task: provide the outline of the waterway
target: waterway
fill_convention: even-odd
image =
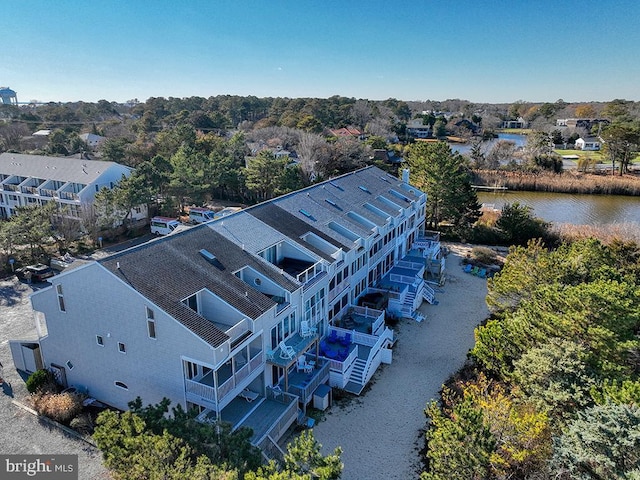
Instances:
[[[531,207],[535,216],[555,224],[593,225],[634,224],[640,228],[640,197],[612,195],[586,195],[540,192],[507,191],[494,193],[488,192],[478,192],[478,199],[480,203],[493,205],[497,209],[501,209],[506,202],[512,204],[517,202]]]
[[[491,151],[494,145],[500,140],[513,142],[516,148],[522,148],[526,143],[527,138],[526,135],[505,133],[499,133],[497,138],[491,140],[485,141],[481,144],[481,150],[486,154]],[[458,152],[462,154],[468,154],[471,149],[471,143],[461,144],[450,143],[451,148],[454,152]]]

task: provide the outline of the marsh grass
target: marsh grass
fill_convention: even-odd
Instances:
[[[628,174],[622,176],[579,172],[575,171],[567,171],[561,174],[547,173],[533,173],[487,170],[475,170],[473,182],[480,185],[495,186],[503,186],[511,190],[522,191],[537,191],[563,193],[625,195],[635,196],[640,195],[640,176]]]

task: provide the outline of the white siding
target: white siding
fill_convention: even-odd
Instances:
[[[158,402],[165,396],[184,406],[184,387],[181,355],[185,355],[201,363],[214,365],[213,348],[183,326],[147,301],[140,295],[97,264],[91,264],[53,278],[54,286],[36,293],[32,296],[33,309],[46,313],[48,335],[41,340],[44,361],[47,366],[54,363],[65,367],[68,384],[87,387],[90,395],[118,408],[126,409],[128,401],[140,396],[145,404]],[[145,306],[149,306],[154,312],[157,339],[149,338]],[[57,284],[62,285],[66,313],[59,311],[56,289]],[[125,343],[127,353],[119,353],[118,342]],[[125,383],[129,388],[124,390],[113,385],[117,381]],[[97,345],[96,335],[103,336],[104,346]],[[75,368],[70,370],[65,364],[70,360]]]

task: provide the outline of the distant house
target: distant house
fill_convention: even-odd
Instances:
[[[601,144],[600,140],[594,137],[589,137],[585,139],[579,137],[575,142],[575,148],[580,150],[587,151],[599,151],[601,148]]]
[[[357,138],[361,140],[364,140],[366,136],[363,132],[358,129],[354,127],[350,126],[351,127],[345,127],[337,129],[329,129],[331,135],[340,138]]]
[[[403,162],[403,157],[397,156],[395,151],[391,150],[381,149],[375,149],[372,157],[373,159],[382,161],[386,163],[395,165],[399,164]]]
[[[428,138],[431,134],[431,126],[423,124],[423,119],[421,118],[411,119],[407,124],[407,133],[415,138],[423,139]]]
[[[78,136],[91,148],[94,149],[101,145],[106,139],[105,137],[91,133],[85,133]]]
[[[611,123],[608,119],[598,118],[567,118],[565,119],[556,119],[556,126],[572,128],[583,128],[590,131],[592,127],[596,125],[607,125]]]
[[[528,124],[528,122],[521,117],[520,117],[516,120],[507,120],[502,122],[500,128],[509,129],[522,129],[527,128]]]
[[[112,189],[123,176],[129,176],[133,170],[125,166],[112,162],[88,160],[83,159],[9,153],[2,153],[0,157],[0,218],[7,218],[15,214],[16,207],[32,205],[44,205],[51,201],[66,207],[68,216],[77,218],[81,216],[83,205],[92,203],[96,192],[104,187]],[[146,211],[141,211],[133,218],[141,219],[146,217]]]

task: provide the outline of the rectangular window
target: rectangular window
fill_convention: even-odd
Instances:
[[[156,337],[156,330],[155,321],[153,320],[147,320],[148,334],[148,335],[150,338],[155,339]]]
[[[63,289],[61,284],[56,285],[56,289],[58,300],[59,310],[62,312],[66,312],[66,309],[63,294]]]
[[[96,335],[96,341],[99,346],[104,346],[104,344],[103,337],[100,335]]]
[[[146,307],[146,318],[150,320],[154,320],[154,311],[148,307]]]
[[[70,369],[68,370],[72,370],[74,367],[73,363],[70,361],[67,361],[66,364],[66,366]]]
[[[126,347],[124,343],[120,342],[118,342],[118,348],[119,352],[124,353],[126,353]]]

